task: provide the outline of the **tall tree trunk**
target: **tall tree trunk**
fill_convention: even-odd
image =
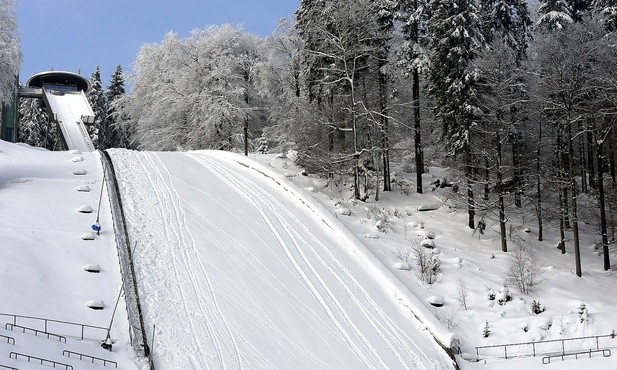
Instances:
[[[389,153],[389,124],[387,114],[387,78],[386,74],[381,72],[385,62],[380,60],[379,65],[379,80],[380,102],[380,109],[381,115],[380,120],[381,156],[383,164],[383,191],[391,191],[391,183]]]
[[[597,188],[597,183],[595,167],[595,162],[597,162],[597,158],[597,153],[593,153],[595,148],[597,152],[597,143],[594,142],[594,136],[592,128],[593,126],[590,125],[587,131],[587,148],[588,150],[587,155],[588,159],[587,164],[587,171],[589,175],[589,183],[590,187],[594,189]],[[601,172],[600,168],[598,171]],[[595,157],[596,161],[594,162]]]
[[[578,150],[579,158],[578,163],[579,161],[581,184],[581,193],[588,193],[588,184],[589,180],[588,175],[588,162],[589,160],[586,155],[585,144],[584,140],[579,140]],[[579,133],[583,131],[582,125],[579,129]],[[586,135],[585,138],[586,140]]]
[[[599,142],[596,151],[596,159],[598,167],[597,187],[599,195],[600,216],[601,228],[602,249],[603,253],[604,270],[607,271],[610,269],[610,257],[608,243],[608,238],[607,223],[605,203],[605,197],[603,173],[603,142]]]
[[[617,143],[617,130],[613,130],[612,134],[610,135],[610,139],[611,145],[610,143],[609,148],[611,148],[609,156],[609,162],[610,172],[612,180],[613,186],[617,185],[616,166],[615,156],[617,151],[616,147]]]
[[[487,201],[489,200],[490,186],[489,182],[490,180],[490,175],[489,160],[488,156],[485,156],[485,174],[484,182],[485,180],[484,189],[484,200]],[[499,143],[499,161],[501,161],[501,143]]]
[[[571,190],[571,207],[573,238],[575,257],[575,272],[578,277],[582,276],[580,249],[580,243],[578,226],[577,203],[577,194],[576,181],[574,167],[575,167],[574,160],[573,138],[572,131],[572,124],[567,125],[567,137],[568,159],[569,175]]]
[[[422,176],[424,171],[423,156],[423,151],[421,141],[421,121],[420,117],[419,78],[419,73],[417,67],[413,67],[412,76],[413,80],[412,85],[412,93],[414,124],[414,146],[415,156],[416,178],[416,190],[419,194],[423,193],[423,185]],[[417,36],[415,42],[417,42]]]
[[[475,204],[473,188],[472,157],[471,148],[471,144],[467,143],[465,147],[465,172],[467,184],[467,196],[468,218],[468,225],[471,229],[475,229]]]
[[[502,152],[502,148],[501,137],[497,134],[495,138],[495,144],[497,160],[496,177],[496,185],[498,196],[499,217],[500,233],[501,244],[503,252],[507,252],[507,241],[505,219],[505,210],[503,188],[503,181]]]
[[[566,229],[565,220],[566,207],[564,201],[564,193],[560,188],[559,193],[559,200],[560,216],[559,220],[560,232],[560,240],[558,246],[562,254],[566,254],[566,250],[565,229]],[[560,180],[560,187],[562,186]]]
[[[542,124],[539,124],[538,140],[537,144],[536,153],[536,176],[537,198],[537,207],[536,214],[537,212],[538,230],[538,241],[543,241],[543,226],[542,203],[541,164],[540,159],[541,161],[542,129]]]
[[[419,56],[414,47],[419,44],[419,22],[417,19],[413,26],[411,38],[414,50],[412,56],[414,63],[412,69],[412,99],[414,122],[414,146],[415,156],[416,178],[416,190],[418,194],[423,193],[423,182],[422,177],[424,170],[424,155],[421,142],[421,129],[420,106],[420,76],[418,68],[415,63],[416,60]],[[414,9],[418,9],[418,1],[414,0]]]
[[[513,182],[515,186],[514,195],[514,202],[516,207],[518,208],[522,207],[520,184],[521,178],[521,163],[519,135],[517,131],[512,136],[512,150],[513,172]]]
[[[564,128],[560,123],[557,138],[557,145],[559,176],[561,197],[563,226],[568,230],[570,227],[569,211],[568,192],[568,187],[565,183],[569,177],[567,148],[567,144],[564,144]]]

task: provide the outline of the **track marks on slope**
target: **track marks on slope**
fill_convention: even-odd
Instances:
[[[220,173],[222,178],[253,204],[278,240],[280,247],[284,249],[289,261],[320,303],[343,338],[367,367],[388,367],[381,356],[380,350],[373,345],[373,339],[364,336],[363,329],[356,326],[356,318],[349,317],[353,312],[348,312],[347,306],[336,298],[342,295],[334,292],[327,281],[330,276],[335,278],[343,288],[345,296],[349,297],[362,314],[364,318],[386,345],[402,367],[407,367],[411,359],[414,367],[422,366],[414,352],[422,352],[418,346],[412,349],[406,348],[400,343],[413,344],[413,340],[400,330],[396,324],[384,313],[347,269],[330,253],[328,248],[316,239],[306,226],[297,223],[291,224],[288,220],[295,218],[282,204],[267,194],[262,188],[245,178],[242,174],[211,159],[191,154],[193,158],[201,162],[206,167]],[[329,253],[327,261],[319,255],[325,252]],[[325,268],[328,277],[321,277]],[[309,240],[304,237],[307,235],[311,236]]]
[[[190,327],[193,342],[197,347],[200,354],[209,354],[205,359],[215,360],[220,368],[242,368],[236,341],[218,304],[217,298],[212,289],[212,283],[196,248],[195,240],[186,222],[186,217],[179,197],[171,181],[171,175],[157,154],[153,153],[148,153],[145,158],[145,163],[141,163],[152,171],[146,171],[159,203],[158,209],[167,227],[164,228],[166,239],[173,242],[171,251],[174,273],[178,282],[185,312],[193,313],[193,317],[187,320]],[[204,363],[202,358],[201,367],[213,365],[208,362]],[[200,357],[194,357],[192,361],[197,361]]]

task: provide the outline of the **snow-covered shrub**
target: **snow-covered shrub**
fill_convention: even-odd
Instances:
[[[519,246],[510,257],[507,268],[506,277],[507,282],[516,286],[521,293],[526,294],[530,293],[539,281],[543,271],[537,255],[534,251],[527,247],[523,246]]]
[[[495,300],[496,295],[491,287],[487,287],[487,294],[486,296],[488,300],[493,301]]]
[[[416,274],[421,281],[428,284],[432,284],[436,282],[437,277],[440,271],[440,261],[437,253],[433,251],[428,251],[424,248],[419,245],[415,245],[413,248],[413,253],[416,260]]]
[[[366,219],[371,220],[371,219],[375,220],[375,225],[378,231],[385,233],[392,229],[392,225],[390,221],[391,215],[389,211],[384,208],[380,208],[375,206],[365,207],[364,212]]]
[[[256,151],[259,153],[264,154],[268,154],[269,152],[268,142],[265,136],[262,134],[256,141],[255,146],[257,147]]]
[[[588,311],[585,303],[583,302],[581,302],[578,308],[579,320],[580,323],[587,323],[588,321]]]
[[[485,324],[483,328],[482,333],[483,337],[485,338],[489,337],[490,331],[491,333],[488,321],[485,321]]]
[[[398,270],[410,270],[412,269],[411,264],[410,262],[412,253],[411,254],[411,249],[400,249],[394,253],[394,257],[399,261],[395,262],[394,267]]]
[[[464,310],[468,310],[468,300],[469,292],[464,281],[463,280],[459,278],[456,289],[456,299],[459,304]]]
[[[533,300],[532,304],[531,305],[531,311],[535,314],[539,314],[545,311],[545,307],[541,305],[539,301]]]
[[[431,249],[435,248],[435,244],[434,240],[430,239],[423,239],[420,243],[421,246],[425,248]]]
[[[512,300],[512,297],[509,291],[509,289],[505,284],[496,295],[495,298],[497,301],[499,305],[505,305],[507,302]]]

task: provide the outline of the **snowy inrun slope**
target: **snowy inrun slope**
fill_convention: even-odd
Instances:
[[[248,159],[229,153],[204,151],[189,153],[153,153],[112,150],[111,154],[117,173],[129,230],[135,250],[134,258],[147,333],[154,333],[153,360],[157,369],[255,368],[308,369],[410,368],[431,369],[452,368],[450,359],[408,309],[398,301],[405,294],[366,249],[348,233],[342,232],[337,220],[306,198],[289,183],[276,179],[264,169],[256,170]]]

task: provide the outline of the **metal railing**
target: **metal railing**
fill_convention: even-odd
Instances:
[[[90,325],[71,322],[37,317],[19,315],[3,313],[0,313],[0,316],[11,317],[13,325],[18,325],[18,321],[29,323],[33,322],[42,323],[43,327],[42,331],[49,332],[51,327],[53,326],[54,332],[67,336],[77,337],[82,340],[86,339],[101,340],[107,335],[107,328]],[[86,334],[86,331],[93,332],[97,332],[96,336],[91,333]],[[79,330],[79,332],[72,330],[68,330],[74,328]]]
[[[566,342],[571,342],[576,341],[581,342],[587,340],[595,340],[595,351],[601,351],[599,342],[601,338],[609,338],[613,339],[617,336],[614,331],[612,334],[603,335],[558,339],[552,340],[529,342],[511,343],[476,347],[476,355],[480,356],[480,349],[503,348],[503,358],[507,359],[508,357],[521,356],[530,356],[544,355],[546,354],[551,355],[556,351],[566,356]],[[531,347],[531,351],[523,352],[523,353],[517,351],[515,355],[511,352],[508,356],[508,348],[517,347],[519,348],[523,346]],[[544,348],[550,347],[550,344],[555,344],[560,343],[561,344],[560,348],[554,346],[551,350],[545,350],[539,353],[538,351]],[[500,358],[502,357],[498,356],[496,357]]]
[[[0,368],[14,370],[19,370],[19,369],[12,367],[0,364]]]
[[[9,323],[5,323],[5,330],[12,330],[12,331],[16,328],[21,330],[24,333],[28,332],[32,332],[37,336],[40,334],[45,335],[50,340],[52,336],[53,337],[57,338],[60,342],[62,342],[66,343],[66,337],[56,334],[43,331],[23,326],[13,324]]]
[[[575,359],[578,359],[578,356],[587,355],[591,358],[593,353],[602,353],[602,357],[610,357],[611,353],[610,349],[605,349],[595,350],[589,349],[591,350],[570,353],[554,354],[556,355],[545,356],[541,359],[543,364],[550,364],[551,358],[561,357],[562,361],[563,361],[565,357],[571,356],[575,356]]]
[[[71,355],[75,355],[79,356],[79,359],[82,360],[85,358],[90,360],[94,365],[95,361],[95,360],[100,361],[105,367],[107,363],[112,364],[117,368],[117,362],[85,354],[66,350],[63,351],[63,356],[71,357]]]
[[[0,338],[3,338],[9,344],[15,345],[15,339],[13,337],[2,335],[0,333]]]
[[[37,362],[41,364],[41,365],[45,364],[49,364],[53,366],[54,368],[59,367],[64,367],[65,370],[73,370],[73,366],[66,364],[33,356],[25,354],[14,352],[10,352],[9,357],[11,358],[18,359],[18,357],[22,357],[26,358],[28,362]]]

